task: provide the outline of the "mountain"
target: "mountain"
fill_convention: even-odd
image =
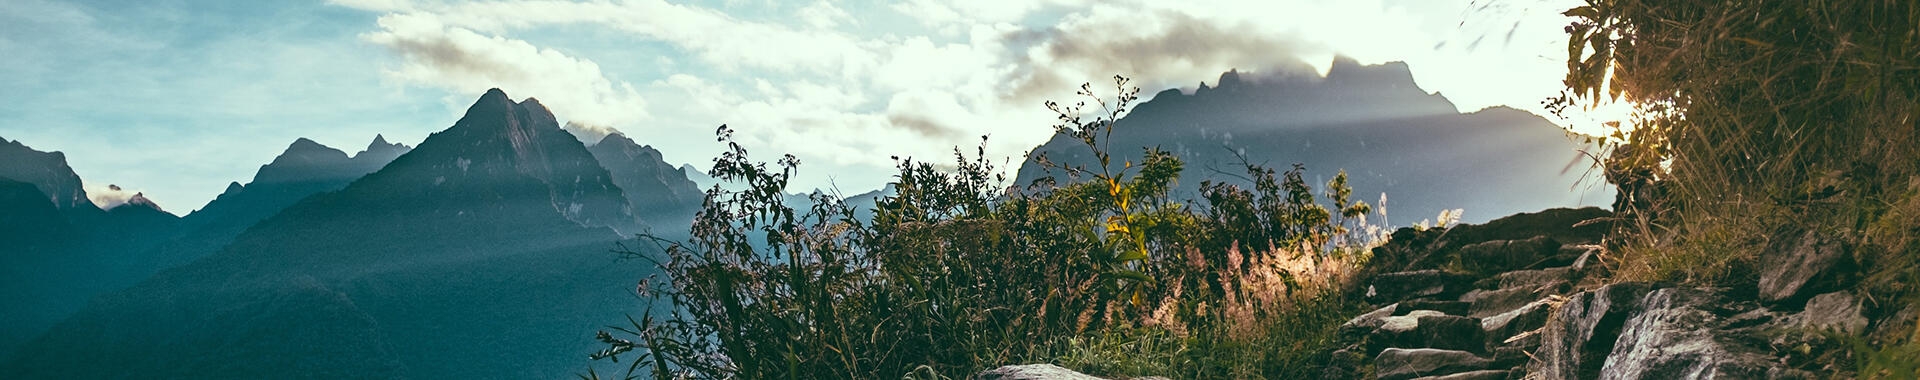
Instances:
[[[55,207],[62,210],[82,209],[93,206],[86,195],[81,180],[66,163],[65,156],[60,152],[43,152],[35,150],[18,141],[10,141],[0,137],[0,177],[33,185],[48,198]]]
[[[183,233],[159,245],[146,255],[164,261],[156,270],[179,265],[217,251],[245,229],[312,195],[341,189],[354,180],[380,169],[397,157],[411,150],[407,145],[386,142],[383,136],[377,135],[365,150],[351,156],[339,150],[302,138],[296,140],[271,162],[261,166],[248,184],[230,183],[225,191],[201,209],[187,215],[182,220]]]
[[[1496,216],[1546,208],[1604,204],[1611,200],[1610,188],[1594,185],[1599,180],[1576,150],[1583,147],[1574,136],[1537,115],[1500,106],[1462,114],[1444,96],[1419,90],[1406,63],[1362,65],[1348,58],[1337,58],[1325,76],[1297,75],[1250,79],[1230,70],[1211,87],[1203,83],[1192,95],[1173,90],[1159,92],[1116,123],[1110,150],[1116,167],[1126,161],[1140,162],[1144,147],[1158,147],[1184,159],[1186,165],[1174,194],[1179,199],[1198,199],[1199,183],[1210,180],[1246,185],[1240,158],[1281,171],[1298,162],[1307,166],[1306,177],[1318,190],[1341,169],[1347,170],[1356,200],[1376,204],[1384,192],[1390,223],[1401,225],[1433,218],[1443,209],[1465,209],[1464,222],[1478,222]],[[1033,151],[1046,154],[1051,161],[1098,167],[1080,140],[1058,135]],[[1016,183],[1023,185],[1054,175],[1030,159],[1019,171]]]
[[[683,231],[690,225],[695,213],[699,211],[704,200],[704,192],[679,169],[666,162],[661,153],[650,146],[642,146],[621,133],[613,133],[588,147],[589,152],[608,170],[614,181],[623,191],[627,201],[641,218],[662,232]]]
[[[621,307],[639,304],[626,285],[646,274],[609,253],[625,229],[639,226],[621,189],[581,143],[560,129],[553,115],[533,99],[515,103],[497,89],[484,94],[458,121],[387,164],[338,190],[311,195],[241,232],[219,251],[158,274],[127,289],[104,296],[34,340],[0,366],[0,378],[228,378],[301,377],[548,378],[586,369],[594,331],[632,311]],[[303,146],[287,163],[339,157]]]
[[[103,210],[90,201],[79,176],[68,166],[62,153],[37,151],[20,142],[0,138],[0,296],[0,332],[0,355],[10,354],[15,348],[80,308],[92,297],[133,282],[138,274],[155,264],[139,253],[178,231],[179,219],[139,193],[111,210]]]

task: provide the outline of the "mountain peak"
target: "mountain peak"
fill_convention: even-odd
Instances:
[[[1231,86],[1237,86],[1243,83],[1240,73],[1237,72],[1237,69],[1231,69],[1227,72],[1222,74],[1216,82],[1217,83],[1216,88],[1223,88]]]
[[[621,133],[614,133],[606,136],[599,141],[596,145],[604,143],[611,143],[617,145],[639,145],[638,143]]]
[[[333,161],[345,161],[348,157],[345,152],[321,144],[307,138],[302,137],[297,139],[286,148],[272,163],[277,164],[309,165]]]
[[[149,208],[156,211],[166,212],[166,211],[155,202],[144,196],[144,192],[138,192],[128,199],[123,204],[117,207],[122,207],[133,206]]]
[[[1353,58],[1344,56],[1336,56],[1326,76],[1327,80],[1337,82],[1354,82],[1397,87],[1401,85],[1409,85],[1415,83],[1409,65],[1402,61],[1394,61],[1371,65],[1363,65]]]
[[[345,152],[318,143],[306,138],[298,138],[268,164],[262,166],[256,173],[252,183],[282,182],[296,182],[310,180],[319,172],[326,172],[329,168],[345,164],[351,160]]]
[[[396,158],[412,149],[406,145],[397,143],[391,143],[384,139],[384,135],[376,134],[374,140],[368,145],[366,149],[352,156],[355,161],[372,160],[380,161],[381,165]]]
[[[500,101],[511,103],[512,101],[510,97],[502,90],[496,87],[488,90],[478,99],[476,103],[502,102]]]
[[[17,140],[9,141],[0,137],[0,177],[9,178],[13,180],[32,184],[52,201],[59,209],[82,209],[95,206],[89,201],[81,181],[68,164],[63,153],[57,151],[51,152],[38,151]]]
[[[403,158],[367,177],[370,186],[420,187],[427,194],[469,187],[499,188],[504,182],[544,188],[549,195],[541,198],[566,218],[584,225],[612,227],[619,230],[635,227],[638,222],[605,168],[600,165],[580,141],[563,131],[552,113],[536,99],[530,98],[518,103],[511,102],[504,92],[494,89],[487,92],[453,125],[428,137]],[[456,206],[446,206],[445,210],[456,210]]]
[[[313,150],[333,150],[331,148],[304,137],[299,137],[286,149],[287,152]]]

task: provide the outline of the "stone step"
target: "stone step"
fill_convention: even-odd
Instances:
[[[1448,375],[1489,369],[1494,361],[1465,351],[1424,348],[1407,349],[1401,348],[1389,348],[1380,353],[1374,360],[1377,380],[1407,380],[1419,377]]]
[[[1476,281],[1474,285],[1478,289],[1497,289],[1536,286],[1561,281],[1570,281],[1574,279],[1575,272],[1573,268],[1566,266],[1541,269],[1518,270],[1500,273],[1490,277]]]
[[[1489,341],[1489,346],[1500,346],[1505,340],[1522,333],[1544,327],[1554,307],[1565,299],[1555,296],[1550,296],[1532,302],[1510,311],[1481,319],[1481,327]]]
[[[1428,310],[1435,311],[1450,315],[1466,315],[1471,305],[1470,302],[1451,300],[1415,299],[1400,302],[1398,308],[1392,315],[1404,315],[1416,310]]]
[[[1480,321],[1475,318],[1447,315],[1428,310],[1418,310],[1403,316],[1391,316],[1380,319],[1384,322],[1367,337],[1369,352],[1376,352],[1389,348],[1433,348],[1484,353],[1486,337]]]
[[[1479,370],[1439,376],[1431,376],[1416,378],[1412,380],[1507,380],[1511,374],[1510,370]]]
[[[1498,240],[1476,243],[1460,247],[1455,253],[1455,259],[1472,267],[1498,272],[1521,269],[1554,257],[1561,251],[1562,244],[1549,237],[1543,236],[1536,236],[1528,239],[1512,240]]]
[[[1462,295],[1459,300],[1472,303],[1466,316],[1481,318],[1489,317],[1517,309],[1537,300],[1553,295],[1562,295],[1571,290],[1571,282],[1563,280],[1558,280],[1544,284],[1491,290],[1475,290]]]
[[[1396,302],[1419,298],[1443,298],[1457,296],[1469,290],[1476,278],[1468,274],[1429,269],[1425,270],[1379,274],[1374,277],[1366,293],[1366,300],[1372,303],[1379,304]]]

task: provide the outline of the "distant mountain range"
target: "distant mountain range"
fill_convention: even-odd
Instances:
[[[160,265],[147,257],[129,253],[145,251],[155,242],[173,234],[180,227],[180,218],[164,211],[140,194],[112,209],[104,210],[91,202],[79,176],[69,167],[62,153],[37,151],[20,142],[0,138],[0,311],[0,346],[0,355],[11,353],[16,347],[86,304],[93,296],[131,284],[129,278]]]
[[[0,138],[0,286],[0,372],[0,378],[555,378],[611,363],[588,362],[583,356],[597,348],[591,333],[643,311],[630,286],[653,268],[643,262],[620,261],[607,251],[642,231],[682,238],[708,187],[726,186],[689,165],[675,167],[633,137],[615,133],[588,143],[567,133],[536,99],[515,102],[497,88],[480,97],[457,122],[410,148],[379,137],[355,155],[304,139],[296,140],[245,184],[236,182],[199,210],[180,218],[138,199],[106,211],[94,205],[62,153],[40,151]],[[1469,221],[1544,207],[1603,202],[1605,196],[1571,190],[1582,174],[1567,134],[1536,116],[1503,107],[1461,114],[1442,96],[1419,91],[1403,64],[1364,66],[1342,59],[1325,75],[1244,79],[1232,71],[1192,94],[1164,91],[1122,120],[1113,146],[1124,157],[1137,157],[1142,146],[1160,146],[1188,159],[1180,190],[1189,193],[1203,179],[1236,180],[1238,154],[1279,169],[1303,161],[1317,183],[1343,168],[1351,173],[1357,198],[1371,202],[1386,191],[1396,225],[1431,217],[1441,208],[1466,208]],[[1086,163],[1082,148],[1058,138],[1039,147],[1058,161]],[[848,196],[848,202],[866,211],[889,187]],[[1029,163],[1017,175],[1024,184],[1048,173]],[[807,208],[807,193],[788,194],[789,206]]]
[[[287,206],[234,235],[216,251],[97,300],[12,356],[3,372],[24,377],[235,377],[551,377],[585,369],[593,331],[639,306],[625,286],[638,279],[646,266],[617,260],[608,251],[625,235],[646,225],[633,211],[631,198],[663,206],[661,216],[690,217],[689,198],[698,193],[684,177],[667,184],[677,170],[623,137],[601,143],[602,156],[622,167],[622,176],[612,175],[583,144],[559,129],[553,116],[534,99],[516,103],[495,89],[476,102],[462,119],[412,150],[382,141],[355,157],[301,139],[245,186],[235,186],[196,215],[226,215],[200,224],[202,232],[175,239],[186,252],[222,236],[231,220],[243,221],[292,197]],[[615,181],[650,186],[624,191]],[[661,219],[661,225],[685,225],[686,220]],[[361,177],[355,171],[380,168]]]
[[[1375,204],[1384,192],[1391,223],[1403,226],[1434,217],[1443,209],[1465,209],[1463,221],[1478,222],[1514,213],[1554,207],[1603,206],[1612,200],[1610,191],[1576,150],[1584,147],[1572,134],[1536,115],[1500,106],[1462,114],[1444,96],[1420,91],[1405,63],[1362,65],[1348,58],[1337,58],[1326,75],[1287,75],[1248,80],[1235,71],[1223,74],[1213,87],[1203,83],[1192,95],[1175,90],[1162,91],[1117,122],[1109,149],[1116,169],[1126,161],[1141,162],[1143,147],[1158,147],[1182,158],[1186,165],[1175,192],[1180,199],[1198,199],[1198,185],[1205,180],[1247,185],[1240,158],[1284,172],[1297,162],[1306,165],[1306,177],[1318,192],[1341,169],[1348,171],[1355,199]],[[1097,163],[1079,140],[1058,135],[1034,151],[1047,154],[1052,161],[1097,169]],[[1029,161],[1016,175],[1017,184],[1025,185],[1043,177],[1063,177]]]

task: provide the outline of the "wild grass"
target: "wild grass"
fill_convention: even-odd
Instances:
[[[630,252],[659,266],[663,275],[643,283],[661,311],[635,320],[599,338],[608,347],[593,358],[631,361],[633,378],[964,378],[982,370],[1009,364],[1054,363],[1106,376],[1162,375],[1183,378],[1272,378],[1312,372],[1320,364],[1309,356],[1331,350],[1334,329],[1357,310],[1344,275],[1363,265],[1378,234],[1361,220],[1372,207],[1348,200],[1344,172],[1322,189],[1330,210],[1297,166],[1285,172],[1246,164],[1252,188],[1213,183],[1203,185],[1202,200],[1180,203],[1168,195],[1182,164],[1178,158],[1149,148],[1144,162],[1109,163],[1111,168],[1055,167],[1092,176],[1089,181],[1009,187],[990,160],[956,151],[952,170],[909,159],[899,161],[894,194],[881,198],[867,220],[834,195],[815,195],[811,208],[796,211],[782,199],[799,162],[789,155],[773,163],[755,161],[724,126],[716,132],[728,148],[709,173],[740,189],[712,188],[686,242],[659,240],[661,254]],[[1050,106],[1062,115],[1055,131],[1082,139],[1098,157],[1135,92],[1116,76],[1117,102],[1110,103],[1081,87],[1101,113],[1081,118],[1079,107]]]
[[[1806,230],[1842,239],[1864,273],[1851,289],[1868,301],[1868,317],[1881,321],[1920,300],[1920,275],[1915,193],[1920,190],[1920,84],[1920,2],[1900,0],[1817,0],[1739,4],[1718,1],[1592,0],[1570,11],[1568,93],[1552,103],[1559,107],[1577,107],[1617,100],[1635,104],[1636,117],[1605,138],[1612,150],[1604,155],[1609,181],[1621,186],[1623,197],[1614,207],[1631,215],[1630,226],[1614,236],[1618,280],[1665,280],[1712,286],[1751,285],[1756,259]],[[1897,348],[1913,344],[1913,338],[1894,335],[1871,345]]]

